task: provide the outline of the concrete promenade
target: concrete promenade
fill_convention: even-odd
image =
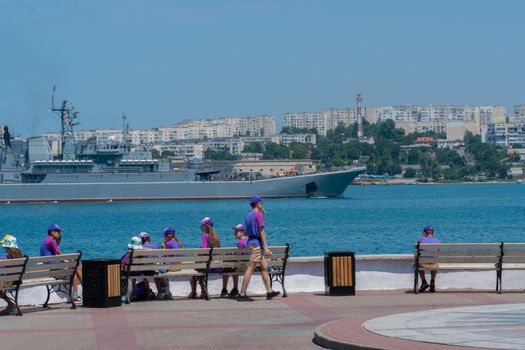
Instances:
[[[401,313],[457,307],[520,303],[525,303],[525,293],[508,292],[500,295],[489,292],[469,292],[447,291],[430,294],[415,295],[404,290],[390,291],[359,291],[356,296],[330,297],[313,293],[293,293],[287,298],[278,298],[269,302],[260,297],[251,303],[241,303],[227,299],[213,298],[209,301],[199,300],[147,301],[110,309],[86,309],[70,310],[67,304],[54,305],[50,310],[32,307],[24,307],[24,317],[8,316],[0,317],[0,343],[2,348],[9,349],[53,350],[60,349],[219,349],[321,349],[312,342],[316,328],[328,337],[343,338],[364,349],[380,348],[395,349],[462,349],[458,347],[423,343],[374,334],[364,329],[363,323],[374,318]]]

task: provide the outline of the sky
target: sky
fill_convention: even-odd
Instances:
[[[232,0],[228,1],[96,0],[0,0],[0,124],[9,124],[13,133],[28,136],[59,129],[59,118],[49,112],[52,86],[56,85],[56,100],[67,99],[80,111],[80,129],[120,128],[122,112],[126,113],[131,128],[150,128],[170,125],[183,119],[272,114],[279,120],[283,112],[316,111],[328,108],[355,107],[355,94],[362,92],[365,106],[397,104],[502,104],[510,113],[513,105],[525,103],[525,27],[523,23],[525,1],[440,0],[282,1]]]

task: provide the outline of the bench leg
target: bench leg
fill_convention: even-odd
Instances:
[[[418,276],[418,271],[416,268],[414,271],[414,283],[413,292],[416,294],[418,294],[418,280],[419,274]]]
[[[209,296],[208,285],[208,276],[205,276],[204,279],[205,291],[206,297],[205,295],[205,300],[209,301],[210,300]]]
[[[12,291],[8,292],[12,295],[13,302],[14,302],[17,309],[17,316],[23,316],[23,314],[19,306],[18,297],[19,295],[19,291],[17,287],[13,295]],[[7,296],[7,292],[5,292],[6,298]]]
[[[497,274],[496,292],[499,294],[502,294],[502,271],[498,271]]]
[[[285,297],[285,299],[288,295],[285,287],[285,277],[283,274],[281,277],[281,282],[283,293],[283,297]]]
[[[51,289],[53,287],[51,287],[47,285],[46,284],[47,296],[45,303],[43,304],[43,308],[47,308],[49,307],[48,305],[49,299],[50,301]]]
[[[68,295],[70,303],[72,304],[71,309],[76,309],[77,307],[74,301],[73,302],[72,291],[73,293],[72,289],[72,285],[69,285],[68,291]]]

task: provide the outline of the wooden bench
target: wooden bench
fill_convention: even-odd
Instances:
[[[496,292],[501,293],[502,289],[501,283],[502,271],[503,243],[486,243],[430,244],[418,243],[415,247],[414,280],[414,293],[418,294],[418,287],[419,271],[430,271],[434,270],[438,271],[449,270],[491,270],[495,271],[496,283]],[[433,267],[432,264],[438,264]]]
[[[208,279],[210,273],[242,274],[245,270],[250,258],[250,248],[241,249],[230,247],[226,248],[202,248],[182,249],[128,250],[129,257],[127,263],[123,265],[123,272],[122,277],[123,283],[122,294],[126,296],[126,303],[130,303],[128,295],[128,288],[130,279],[141,279],[168,278],[182,276],[203,278],[206,288],[206,300],[209,300]],[[284,282],[287,261],[289,256],[290,245],[269,247],[272,252],[271,256],[266,258],[270,266],[269,272],[271,283],[278,282],[282,285],[283,296],[287,296]],[[168,271],[160,274],[159,270]]]
[[[4,292],[6,296],[14,302],[16,306],[19,316],[23,315],[18,304],[18,300],[19,290],[22,283],[22,279],[28,258],[26,255],[24,258],[0,260],[0,283],[6,285],[2,286],[0,284],[0,291]]]
[[[187,249],[183,249],[132,250],[128,251],[129,257],[127,262],[123,267],[123,282],[124,284],[123,293],[126,297],[126,303],[131,303],[128,294],[128,287],[130,279],[156,278],[160,277],[169,279],[173,277],[183,276],[203,278],[206,286],[206,300],[210,300],[207,291],[208,274],[211,256],[211,248],[195,248]],[[168,271],[160,274],[159,271]]]
[[[26,263],[25,270],[23,274],[21,288],[23,289],[32,287],[45,286],[47,290],[47,298],[43,305],[44,309],[48,307],[48,303],[52,292],[56,293],[61,292],[65,293],[68,297],[72,305],[72,309],[76,309],[76,306],[72,299],[72,286],[74,277],[76,270],[79,265],[82,253],[77,251],[77,253],[37,257],[29,257]]]
[[[235,248],[229,247],[227,248],[213,248],[211,261],[210,264],[210,273],[218,273],[232,275],[239,275],[243,274],[247,267],[250,259],[251,248]],[[270,283],[276,282],[280,283],[283,291],[283,297],[287,297],[287,292],[285,286],[285,278],[286,266],[289,255],[290,248],[289,244],[282,246],[274,246],[268,247],[272,253],[271,257],[265,257],[269,264]],[[260,270],[259,266],[255,272],[260,274]]]

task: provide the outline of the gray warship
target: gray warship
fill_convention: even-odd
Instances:
[[[320,197],[339,197],[359,174],[365,171],[365,167],[356,167],[343,170],[279,177],[263,177],[258,173],[234,174],[232,165],[222,165],[218,168],[209,163],[188,164],[185,168],[174,171],[163,165],[159,159],[154,159],[151,153],[144,150],[132,150],[128,141],[127,123],[123,128],[124,141],[101,145],[91,141],[75,141],[73,127],[77,125],[78,113],[64,100],[59,107],[55,107],[53,99],[51,110],[59,115],[61,121],[60,150],[58,155],[52,155],[50,142],[45,136],[35,137],[27,139],[27,151],[22,161],[14,155],[11,149],[11,136],[6,126],[0,145],[0,202],[6,203],[29,202],[165,200],[237,199],[247,198],[255,194],[267,198]]]

